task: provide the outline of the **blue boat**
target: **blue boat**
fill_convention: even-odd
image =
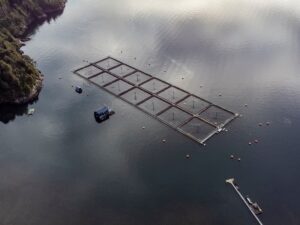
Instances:
[[[76,92],[80,94],[83,92],[82,88],[80,86],[76,86],[75,89]]]
[[[114,113],[113,112],[108,106],[103,106],[99,108],[95,111],[94,112],[94,116],[97,122],[101,122],[105,120],[109,119],[110,115]]]

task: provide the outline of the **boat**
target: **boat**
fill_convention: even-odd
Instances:
[[[110,108],[108,106],[104,105],[105,106],[102,106],[96,110],[94,111],[94,115],[95,119],[97,122],[101,122],[106,120],[109,119],[112,114],[114,114],[114,111]]]
[[[28,108],[27,115],[33,116],[32,115],[34,114],[35,110],[34,108],[30,108],[29,110]]]
[[[82,88],[80,86],[76,86],[75,89],[76,92],[80,94],[83,92]]]
[[[257,202],[256,202],[252,204],[251,207],[253,210],[256,215],[257,213],[257,215],[262,213],[263,211],[260,207]]]
[[[246,196],[246,198],[245,198],[248,204],[251,208],[254,213],[257,214],[257,215],[262,213],[263,212],[261,208],[260,207],[257,202],[252,202],[252,200],[248,197],[250,196]]]
[[[248,204],[252,205],[253,203],[249,197],[250,196],[246,196],[246,201],[247,199]]]

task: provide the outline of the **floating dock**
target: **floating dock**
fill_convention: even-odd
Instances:
[[[113,95],[119,98],[168,126],[199,143],[205,145],[206,141],[219,132],[223,131],[224,127],[238,116],[238,114],[210,102],[202,98],[151,75],[111,57],[108,57],[99,61],[89,64],[74,71],[75,74],[85,79]]]
[[[253,208],[249,205],[247,201],[244,197],[240,192],[238,188],[235,184],[234,181],[235,181],[234,178],[231,178],[226,180],[226,183],[231,184],[234,189],[239,196],[245,204],[258,223],[259,225],[263,225],[263,224],[256,214],[256,213]]]

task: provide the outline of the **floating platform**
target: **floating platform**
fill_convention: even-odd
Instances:
[[[262,212],[262,211],[260,207],[259,207],[257,203],[253,203],[250,199],[249,197],[245,198],[244,197],[239,190],[239,188],[235,182],[235,180],[234,178],[230,178],[225,181],[225,182],[231,185],[242,200],[250,211],[259,225],[263,225],[263,224],[259,218],[258,218],[257,214],[263,213]]]
[[[117,97],[134,106],[140,110],[163,123],[197,142],[204,145],[206,141],[216,134],[223,130],[224,126],[236,118],[238,114],[210,102],[202,98],[151,75],[111,57],[108,57],[99,61],[89,64],[74,71],[74,73]]]

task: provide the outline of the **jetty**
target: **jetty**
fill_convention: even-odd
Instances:
[[[205,146],[205,142],[213,136],[223,131],[225,126],[236,118],[238,114],[231,111],[193,94],[147,73],[111,57],[107,57],[99,61],[91,63],[73,71],[77,75],[85,79],[109,93],[117,97],[163,123],[195,141]]]
[[[225,182],[231,185],[234,189],[238,195],[242,200],[245,204],[246,206],[254,217],[256,221],[257,221],[259,225],[263,225],[263,224],[256,214],[256,212],[254,210],[247,201],[244,197],[239,190],[238,186],[235,184],[235,180],[234,178],[230,178],[225,181]]]

